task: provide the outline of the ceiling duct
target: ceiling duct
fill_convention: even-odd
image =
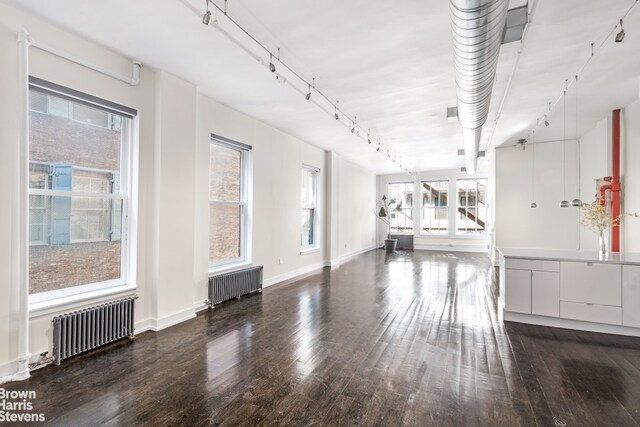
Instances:
[[[466,172],[473,175],[476,170],[482,127],[486,121],[488,114],[491,94],[496,71],[499,52],[505,29],[508,6],[508,0],[450,0],[452,25],[458,115],[458,119],[463,129],[463,136]]]

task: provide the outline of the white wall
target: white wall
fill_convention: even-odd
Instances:
[[[535,198],[538,208],[533,210],[528,207],[531,200],[531,163],[532,145],[524,151],[513,147],[500,148],[496,150],[496,224],[497,246],[566,249],[593,251],[598,249],[598,237],[594,232],[579,224],[580,210],[575,208],[560,209],[556,204],[562,199],[562,142],[535,144]],[[598,122],[594,127],[580,137],[580,197],[583,202],[589,203],[596,199],[596,179],[611,175],[611,113]],[[636,143],[640,137],[640,99],[623,109],[621,113],[621,150],[622,212],[640,212],[640,156],[640,146]],[[640,219],[626,217],[621,222],[621,251],[626,252],[640,252]],[[577,176],[576,141],[572,140],[566,142],[566,196],[569,201],[577,194]]]
[[[376,179],[375,174],[339,157],[336,162],[337,170],[338,194],[333,197],[337,198],[338,238],[338,252],[339,260],[343,261],[353,255],[375,248],[375,233],[376,219],[373,213],[375,208],[376,190]],[[335,257],[331,263],[335,263]]]
[[[581,189],[581,199],[586,203],[590,203],[596,199],[596,179],[611,175],[611,119],[608,117],[599,121],[595,127],[580,137],[580,143],[581,177],[580,181]],[[594,251],[598,249],[598,235],[584,226],[579,226],[580,249],[586,251]]]
[[[225,106],[199,93],[198,97],[197,130],[198,159],[196,164],[198,202],[196,212],[197,218],[206,218],[207,221],[200,221],[196,233],[198,240],[196,281],[198,300],[206,300],[206,274],[208,261],[208,178],[210,137],[212,133],[252,146],[253,176],[253,225],[252,256],[254,264],[263,265],[265,284],[269,285],[321,267],[325,266],[326,226],[326,202],[324,176],[329,172],[324,151]],[[301,171],[303,163],[320,169],[320,234],[320,251],[300,254],[300,231],[301,185]]]
[[[265,286],[329,265],[338,258],[334,265],[349,255],[370,249],[375,231],[375,217],[366,215],[375,203],[375,177],[372,173],[223,105],[199,93],[195,85],[167,73],[142,67],[140,85],[133,87],[31,47],[30,71],[35,76],[137,109],[139,134],[137,152],[133,160],[138,170],[138,192],[132,195],[132,203],[137,205],[136,274],[130,281],[136,285],[136,328],[157,330],[192,317],[205,300],[208,271],[208,200],[209,134],[215,133],[253,146],[253,210],[252,261],[264,266]],[[23,28],[29,30],[33,37],[123,75],[131,74],[131,61],[108,50],[0,3],[0,195],[4,201],[14,200],[22,191],[17,180],[20,126],[16,102],[20,95],[17,34]],[[10,241],[17,220],[24,214],[17,203],[11,203],[9,208],[0,210],[0,383],[16,370],[19,308],[17,298],[19,287],[11,278],[21,258]],[[320,168],[320,251],[300,254],[300,226],[301,168],[303,163]],[[29,341],[32,355],[51,349],[51,317],[71,310],[70,306],[31,315]],[[73,310],[95,304],[100,298],[74,304]]]
[[[578,249],[579,239],[579,209],[571,207],[561,209],[558,205],[563,198],[570,201],[577,196],[576,153],[576,143],[574,139],[565,142],[565,163],[563,167],[563,142],[530,144],[525,151],[518,147],[504,147],[496,150],[496,178],[495,223],[497,247],[523,247],[569,249]],[[529,204],[533,201],[537,204],[537,208],[531,209]],[[565,180],[566,191],[563,187],[563,172]],[[532,177],[532,164],[536,171]]]
[[[193,276],[195,227],[193,207],[196,199],[195,189],[196,129],[196,88],[190,83],[164,72],[158,72],[156,76],[156,102],[154,160],[154,197],[153,212],[154,222],[152,262],[153,268],[152,280],[146,283],[155,296],[151,301],[151,326],[155,331],[195,316],[194,307]]]
[[[628,212],[640,213],[640,98],[625,108],[621,115],[621,157],[621,171],[622,191],[621,198],[622,202],[621,211]],[[621,249],[627,252],[640,253],[640,218],[632,218],[626,217],[621,220]]]

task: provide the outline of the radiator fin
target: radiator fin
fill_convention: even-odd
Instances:
[[[257,266],[237,271],[213,276],[209,278],[209,298],[210,306],[257,291],[262,291],[263,275],[263,266]]]
[[[137,297],[129,297],[73,312],[54,317],[52,321],[53,325],[53,356],[56,364],[60,364],[62,360],[124,338],[133,337],[134,333],[134,302]]]

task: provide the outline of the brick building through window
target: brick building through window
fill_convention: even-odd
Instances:
[[[82,285],[120,280],[122,276],[123,256],[123,215],[125,211],[127,191],[121,184],[123,171],[127,163],[126,156],[131,125],[131,119],[107,108],[32,84],[29,93],[29,244],[29,273],[30,293],[34,294]]]

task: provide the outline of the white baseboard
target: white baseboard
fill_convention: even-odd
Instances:
[[[14,376],[18,370],[18,360],[14,360],[0,365],[0,384],[16,380],[14,378]]]
[[[263,280],[263,288],[265,288],[302,275],[310,273],[314,271],[319,270],[328,265],[328,263],[324,262],[319,262],[294,270]]]
[[[263,285],[264,288],[307,274],[325,267],[329,267],[332,269],[337,268],[341,264],[356,256],[377,248],[375,246],[371,246],[357,250],[341,256],[339,259],[335,259],[328,261],[316,263],[269,278],[264,280]]]
[[[352,258],[362,254],[376,249],[376,248],[375,244],[371,246],[365,247],[340,256],[339,263],[341,264],[351,259]]]
[[[158,319],[151,318],[140,322],[136,322],[135,333],[140,333],[149,330],[156,332],[165,329],[196,317],[196,313],[193,307],[184,310]]]
[[[197,313],[198,313],[205,310],[209,308],[207,301],[201,301],[194,303],[194,312]]]
[[[414,246],[414,250],[432,250],[436,251],[459,252],[482,253],[487,253],[487,248],[483,245],[479,246],[473,245],[447,245],[445,244],[441,245],[437,244],[435,245],[431,244],[427,245],[423,244],[417,244]]]
[[[137,321],[135,322],[134,329],[135,334],[138,334],[152,329],[151,328],[152,323],[151,319],[144,319],[146,320]]]

